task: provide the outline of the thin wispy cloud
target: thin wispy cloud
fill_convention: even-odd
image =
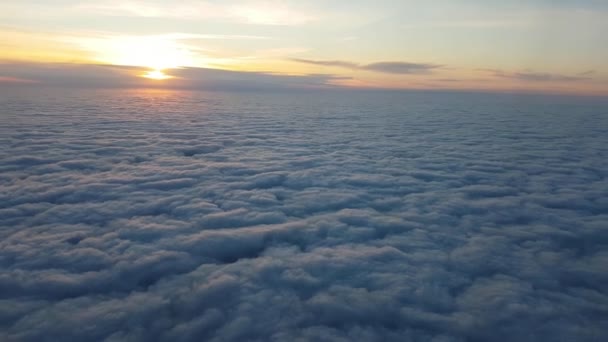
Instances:
[[[189,39],[212,40],[269,40],[274,38],[267,36],[251,35],[229,34],[205,34],[183,33],[173,33],[169,34],[164,34],[160,36],[173,39]]]
[[[312,13],[307,13],[304,9],[291,7],[282,2],[270,1],[259,1],[257,2],[247,2],[240,4],[233,5],[228,8],[229,17],[252,24],[267,25],[274,25],[289,26],[300,25],[315,21],[316,17]]]
[[[361,66],[357,64],[352,62],[336,60],[316,60],[297,58],[292,58],[291,60],[296,62],[315,65],[324,66],[335,67],[348,68],[355,69],[360,67]]]
[[[283,2],[263,1],[240,1],[220,4],[208,1],[187,1],[179,3],[152,3],[145,1],[106,1],[92,4],[88,3],[75,6],[76,10],[96,13],[108,16],[125,16],[161,18],[196,19],[206,19],[264,25],[300,25],[315,20],[315,15],[303,9],[290,6]]]
[[[578,74],[580,76],[590,76],[596,74],[596,71],[594,70],[587,70]]]
[[[303,53],[309,51],[309,49],[305,47],[283,47],[281,48],[277,48],[261,49],[256,51],[252,54],[247,56],[242,57],[241,59],[250,59],[271,58],[284,58],[289,56],[298,54]]]
[[[516,79],[517,80],[535,82],[548,82],[552,81],[557,82],[563,82],[582,81],[591,79],[591,73],[585,72],[581,74],[575,75],[567,75],[551,73],[537,72],[533,71],[511,72],[506,72],[498,70],[494,70],[490,72],[492,72],[494,76],[502,78]]]
[[[427,73],[433,70],[441,67],[440,65],[424,63],[395,62],[378,62],[360,66],[361,69],[385,73],[394,74],[416,74]]]
[[[438,21],[428,21],[401,25],[402,28],[407,29],[480,29],[503,28],[511,28],[524,27],[531,24],[521,19],[491,19],[487,20],[471,19],[469,20],[460,20]]]
[[[426,63],[416,63],[397,61],[378,62],[367,64],[358,64],[353,62],[336,60],[317,60],[297,58],[293,58],[292,61],[307,64],[331,67],[336,67],[363,70],[389,74],[422,74],[431,72],[435,69],[441,68],[441,65]]]

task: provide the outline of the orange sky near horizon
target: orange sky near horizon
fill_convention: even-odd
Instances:
[[[520,1],[504,4],[495,1],[465,0],[432,2],[380,0],[375,2],[360,0],[344,3],[281,1],[180,1],[171,5],[161,1],[111,1],[36,0],[29,2],[7,2],[0,5],[0,47],[0,63],[55,63],[128,66],[146,68],[147,72],[133,72],[124,77],[146,77],[151,81],[170,85],[178,81],[179,68],[201,68],[302,77],[328,75],[328,85],[353,87],[412,89],[442,89],[521,92],[540,92],[608,96],[608,44],[603,44],[602,32],[608,32],[608,7],[593,1],[570,2]],[[8,74],[0,69],[0,82],[39,82],[33,75]]]

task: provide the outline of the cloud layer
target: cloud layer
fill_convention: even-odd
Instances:
[[[608,199],[608,122],[605,103],[549,98],[439,94],[367,93],[284,94],[77,90],[14,89],[1,93],[0,138],[0,341],[275,341],[296,340],[331,341],[604,341],[608,336],[607,246]]]

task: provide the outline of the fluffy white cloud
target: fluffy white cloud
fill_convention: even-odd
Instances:
[[[94,340],[118,341],[323,340],[410,341],[555,340],[598,341],[608,336],[607,247],[608,243],[607,122],[604,104],[587,104],[570,99],[493,96],[434,94],[359,93],[297,94],[42,90],[13,89],[1,97],[0,161],[0,339],[23,341]]]

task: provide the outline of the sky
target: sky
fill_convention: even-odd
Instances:
[[[93,1],[49,0],[9,1],[0,3],[0,82],[11,84],[48,84],[115,87],[126,86],[184,87],[235,87],[244,84],[248,87],[335,87],[472,90],[597,95],[608,95],[608,47],[602,35],[608,31],[608,3],[600,0],[558,1],[437,0],[427,1],[398,0],[310,1],[269,0],[201,1],[127,1],[107,0]]]

